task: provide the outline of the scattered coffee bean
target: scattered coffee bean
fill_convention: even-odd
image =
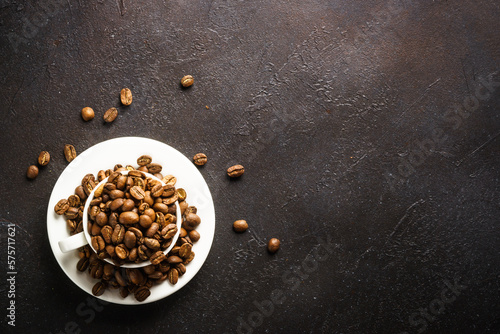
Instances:
[[[232,177],[233,178],[239,177],[244,174],[244,167],[241,165],[235,165],[228,168],[227,171],[228,176]]]
[[[247,230],[248,229],[248,225],[246,221],[244,220],[236,220],[233,224],[233,228],[236,232],[241,233]]]
[[[189,237],[193,242],[197,242],[200,238],[201,237],[199,232],[195,230],[193,230],[189,232]]]
[[[89,121],[93,119],[95,115],[94,111],[92,108],[88,107],[84,107],[81,112],[81,115],[84,121]]]
[[[68,200],[66,199],[61,199],[55,206],[54,210],[58,215],[62,215],[69,209],[70,205]]]
[[[103,294],[106,289],[106,286],[104,282],[100,281],[101,282],[97,282],[92,289],[92,294],[95,296],[99,296]]]
[[[275,253],[279,250],[280,246],[280,240],[276,238],[273,238],[269,240],[267,248],[270,253]]]
[[[197,153],[193,158],[195,164],[199,166],[202,166],[206,164],[207,162],[207,156],[203,153]]]
[[[170,283],[175,285],[178,281],[178,273],[177,269],[173,268],[168,271],[168,279]]]
[[[73,145],[67,144],[64,147],[64,154],[67,161],[69,162],[73,161],[76,157],[77,156],[76,151]]]
[[[123,88],[120,93],[121,103],[126,106],[129,106],[132,102],[132,93],[130,89],[128,88]]]
[[[149,289],[147,287],[143,286],[140,286],[134,293],[134,297],[135,297],[137,301],[141,302],[145,300],[149,297],[151,293]]]
[[[27,174],[26,174],[29,179],[35,179],[38,175],[38,171],[39,173],[38,167],[34,165],[32,165],[28,167]]]
[[[185,75],[181,80],[181,85],[186,88],[191,86],[194,82],[194,80],[193,76],[189,75]]]
[[[49,163],[50,159],[50,155],[49,152],[45,151],[42,151],[39,155],[38,160],[38,164],[41,166],[45,166]]]
[[[105,113],[103,117],[103,118],[106,123],[110,123],[114,121],[117,117],[118,115],[118,111],[115,107],[108,109]]]

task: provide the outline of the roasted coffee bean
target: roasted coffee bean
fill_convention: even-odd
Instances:
[[[112,238],[113,230],[111,226],[110,225],[106,225],[104,226],[103,226],[100,232],[104,240],[107,244],[111,244],[112,242]]]
[[[160,272],[164,273],[168,272],[168,271],[170,268],[170,264],[169,264],[165,261],[164,261],[160,263],[157,267]]]
[[[79,215],[79,209],[75,207],[69,207],[67,211],[64,214],[67,219],[74,219],[78,217]]]
[[[115,247],[115,253],[117,257],[123,260],[127,258],[129,256],[129,252],[125,245],[124,244],[120,244]]]
[[[182,263],[178,263],[180,264],[176,264],[175,267],[178,271],[179,276],[181,276],[185,274],[186,272],[186,268],[184,264]]]
[[[92,108],[88,107],[84,107],[81,111],[81,115],[84,121],[89,121],[93,119],[95,115],[94,111]]]
[[[96,185],[93,180],[89,180],[82,184],[83,189],[85,192],[88,197]]]
[[[170,197],[174,195],[176,191],[176,190],[174,185],[168,185],[168,184],[164,186],[163,189],[162,197]]]
[[[58,215],[62,215],[69,209],[70,205],[69,201],[66,199],[62,199],[55,205],[54,209],[55,211]]]
[[[141,227],[146,228],[146,229],[150,227],[153,221],[148,215],[147,215],[144,214],[139,217],[139,223]]]
[[[81,203],[80,199],[78,195],[71,195],[68,197],[68,201],[69,205],[75,207],[79,207]]]
[[[88,212],[89,212],[89,217],[93,222],[96,218],[96,217],[101,211],[99,206],[93,205],[95,206],[91,206]]]
[[[133,247],[135,248],[132,248],[129,252],[128,260],[131,262],[135,262],[137,260],[138,256],[137,248]]]
[[[190,75],[186,75],[182,77],[181,81],[181,85],[186,88],[192,86],[194,82],[194,80],[193,76]]]
[[[161,226],[157,223],[152,223],[150,227],[149,227],[145,233],[145,236],[148,237],[153,237],[158,231],[160,227]]]
[[[197,208],[194,206],[188,206],[188,207],[184,213],[185,217],[186,216],[191,213],[196,214],[197,214]]]
[[[64,147],[64,154],[67,161],[70,162],[75,159],[77,155],[74,146],[69,144],[66,144]]]
[[[193,242],[197,242],[200,238],[201,237],[199,233],[199,232],[195,231],[197,230],[193,230],[189,232],[189,237]]]
[[[125,199],[121,208],[122,211],[130,211],[134,209],[135,207],[135,202],[131,199]]]
[[[153,273],[149,274],[148,273],[148,278],[155,280],[156,280],[160,279],[163,275],[161,271],[154,271]]]
[[[166,184],[166,185],[170,185],[175,186],[177,179],[175,176],[171,175],[166,175],[162,180],[162,182]]]
[[[83,223],[81,220],[80,223],[79,221],[75,230],[75,233],[78,233],[83,231]]]
[[[168,279],[170,283],[175,285],[178,281],[178,272],[176,268],[171,268],[168,272]]]
[[[75,188],[75,194],[79,197],[81,201],[86,201],[84,200],[88,197],[87,196],[84,191],[82,186],[80,185]]]
[[[123,175],[120,175],[116,180],[116,185],[117,189],[124,190],[126,185],[127,180],[127,176]]]
[[[116,198],[116,199],[112,201],[110,206],[109,207],[110,210],[112,211],[116,211],[121,208],[124,202],[124,199],[122,198]]]
[[[132,97],[132,93],[130,89],[128,88],[123,88],[120,93],[120,95],[121,103],[126,106],[129,106],[132,102],[133,98]]]
[[[165,255],[162,251],[158,251],[151,255],[150,260],[153,265],[157,265],[158,264],[164,260],[165,260],[166,256]]]
[[[148,170],[150,174],[153,174],[160,173],[162,169],[162,166],[156,163],[151,163],[147,165]]]
[[[148,255],[146,251],[147,249],[148,248],[144,245],[142,245],[137,248],[138,256],[140,260],[146,260],[148,259]]]
[[[92,224],[92,226],[90,230],[90,234],[94,236],[94,235],[98,235],[101,234],[101,228],[97,223],[93,223],[95,224]]]
[[[121,270],[116,270],[115,273],[115,279],[120,286],[125,287],[128,285],[126,281],[123,277],[120,271]]]
[[[183,258],[187,258],[191,252],[192,248],[192,245],[188,243],[185,243],[180,247],[179,252],[179,256]]]
[[[112,264],[106,263],[104,264],[103,273],[103,279],[105,280],[109,280],[114,277],[115,268]]]
[[[38,164],[41,166],[45,166],[49,163],[50,159],[50,155],[48,151],[43,151],[39,154],[38,159]]]
[[[104,180],[106,178],[106,174],[104,170],[100,170],[97,175],[98,181],[100,182]]]
[[[139,216],[136,212],[132,211],[125,211],[127,212],[122,212],[119,216],[119,222],[122,224],[127,225],[131,225],[135,224],[139,222]]]
[[[140,200],[144,199],[145,195],[145,193],[143,189],[141,187],[137,186],[133,186],[130,190],[130,193],[135,199]]]
[[[152,160],[151,156],[147,155],[141,155],[137,160],[137,164],[140,166],[145,166],[151,163],[152,161]]]
[[[194,163],[199,166],[202,166],[206,164],[207,160],[207,156],[203,153],[197,153],[193,158]]]
[[[120,224],[116,224],[112,236],[112,241],[114,245],[119,244],[123,241],[125,234],[125,230],[124,226]]]
[[[267,248],[270,253],[275,253],[279,250],[280,246],[280,240],[276,238],[273,238],[269,240]]]
[[[109,192],[109,195],[112,200],[119,198],[123,198],[125,197],[125,193],[123,191],[116,189]]]
[[[154,251],[156,251],[160,249],[160,243],[157,239],[148,237],[144,238],[144,244],[150,249]]]
[[[103,117],[104,121],[107,123],[113,122],[117,117],[118,115],[118,111],[116,108],[112,107],[113,108],[108,109],[105,113]]]
[[[234,220],[233,227],[234,231],[241,233],[247,230],[248,229],[248,225],[246,221],[244,220],[236,220],[235,222]]]
[[[95,236],[91,238],[93,250],[94,249],[97,252],[104,250],[105,246],[105,242],[103,238],[100,236]]]
[[[149,204],[145,203],[143,203],[139,205],[138,210],[141,215],[144,214],[145,210],[149,208]]]
[[[84,177],[83,177],[81,182],[82,186],[90,180],[93,181],[95,181],[95,178],[93,174],[91,173],[86,174]]]
[[[183,264],[186,265],[190,263],[194,258],[195,256],[195,252],[191,251],[190,255],[183,261]]]
[[[76,230],[77,224],[75,220],[70,220],[68,219],[66,220],[67,226],[70,232],[74,232]]]
[[[130,249],[134,248],[136,244],[136,235],[132,232],[131,231],[127,231],[125,234],[124,241],[125,246]]]
[[[174,246],[171,250],[172,251],[168,254],[172,253],[170,254],[178,254],[179,250],[180,250],[180,246]]]
[[[99,260],[98,260],[99,262],[93,264],[93,266],[91,263],[90,274],[91,276],[96,279],[100,279],[102,277],[103,273],[103,265],[101,261]]]
[[[183,188],[179,188],[177,189],[177,193],[178,201],[180,202],[185,201],[185,200],[187,196],[186,192]]]
[[[102,227],[108,223],[108,217],[105,212],[100,212],[96,215],[95,219],[96,223],[100,226]]]
[[[180,207],[181,214],[184,215],[185,212],[188,207],[189,206],[187,202],[183,201],[178,204]]]
[[[37,166],[33,165],[30,165],[28,168],[27,172],[26,174],[27,178],[31,179],[35,179],[38,175],[39,171]]]
[[[92,289],[92,294],[95,296],[99,296],[103,294],[106,289],[106,286],[104,282],[100,281],[95,284]]]
[[[152,197],[158,197],[162,196],[163,192],[163,186],[160,182],[159,184],[157,184],[151,188],[151,192],[150,192]]]
[[[137,301],[141,302],[145,300],[149,297],[151,293],[148,287],[142,286],[143,287],[139,287],[134,293],[134,296]]]
[[[156,218],[156,214],[155,211],[151,208],[144,210],[144,214],[150,217],[153,222]]]
[[[196,214],[192,213],[190,213],[185,216],[184,225],[184,226],[187,230],[191,230],[194,229],[199,225],[201,221],[200,217]]]
[[[229,167],[227,171],[228,176],[233,177],[231,178],[239,177],[244,174],[244,167],[241,165],[236,165]]]
[[[77,264],[77,270],[81,272],[83,272],[88,268],[89,264],[89,259],[86,257],[84,257],[80,259]]]
[[[182,238],[188,235],[188,233],[186,229],[185,228],[181,228],[179,236],[180,237]]]
[[[169,239],[174,237],[178,230],[177,226],[174,224],[168,224],[162,229],[161,234],[164,239]]]
[[[105,248],[106,252],[108,253],[111,258],[114,258],[116,254],[115,251],[115,246],[114,246],[110,244],[108,244]]]
[[[159,212],[163,214],[167,214],[168,212],[168,206],[162,203],[156,203],[153,205],[153,209],[157,212]]]
[[[131,283],[138,285],[143,281],[144,277],[140,270],[134,268],[132,269],[126,269],[126,273],[128,278]]]
[[[167,262],[170,264],[175,264],[183,262],[183,260],[179,257],[174,255],[167,257]]]
[[[113,212],[109,214],[108,223],[108,224],[114,229],[116,225],[118,222],[118,214],[114,212]]]
[[[173,193],[175,194],[169,197],[165,198],[162,199],[162,203],[168,206],[174,203],[178,200],[178,196],[177,193]]]
[[[129,292],[127,288],[125,287],[120,287],[119,292],[119,293],[122,298],[126,298],[129,294]]]

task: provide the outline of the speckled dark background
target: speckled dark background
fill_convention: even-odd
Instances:
[[[500,282],[500,197],[500,3],[494,0],[464,1],[328,1],[324,0],[258,1],[101,1],[51,0],[22,2],[0,0],[1,159],[0,170],[1,271],[6,273],[7,223],[17,224],[16,328],[6,326],[7,284],[0,287],[2,333],[134,333],[138,332],[215,333],[500,333]],[[69,281],[53,257],[46,234],[46,207],[56,180],[67,164],[61,152],[65,143],[73,143],[79,153],[100,141],[121,136],[144,136],[165,142],[189,157],[201,151],[209,155],[209,162],[201,171],[211,189],[216,209],[216,233],[211,253],[198,275],[181,291],[157,303],[136,307],[90,305],[94,300]],[[132,89],[135,101],[108,127],[101,120],[105,109],[119,105],[118,93],[124,86]],[[25,171],[42,150],[49,150],[53,159],[34,182],[25,179]],[[248,172],[237,182],[228,181],[224,170],[234,163],[244,164]],[[233,219],[247,218],[251,229],[239,236],[230,229]],[[269,237],[281,238],[282,249],[272,257],[264,249]],[[96,120],[84,123],[79,112],[85,105],[95,108]],[[179,79],[188,73],[196,77],[193,88],[181,90]],[[271,309],[267,301],[274,290],[283,293]],[[446,284],[461,286],[454,294]]]

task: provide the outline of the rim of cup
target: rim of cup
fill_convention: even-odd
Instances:
[[[102,185],[106,184],[110,176],[108,176],[96,185],[87,198],[84,208],[83,213],[82,221],[83,227],[83,232],[88,244],[94,253],[95,252],[97,255],[97,251],[93,248],[91,240],[92,238],[88,230],[88,211],[90,206],[90,202],[93,200],[96,190]],[[178,201],[173,202],[176,206],[176,220],[177,230],[176,234],[172,237],[172,241],[169,247],[164,250],[163,252],[166,256],[175,245],[177,241],[180,234],[182,219],[180,208]],[[112,261],[110,257],[102,259],[106,262],[122,268],[139,268],[151,265],[151,261],[149,259],[137,263],[133,262],[127,262],[120,265]],[[161,182],[164,187],[166,184],[161,180],[155,176],[149,173],[140,171],[147,177],[150,177]],[[129,170],[119,171],[123,175],[128,175]]]

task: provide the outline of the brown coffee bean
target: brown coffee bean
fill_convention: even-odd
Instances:
[[[151,225],[153,221],[148,215],[142,214],[144,215],[140,215],[139,220],[139,222],[140,226],[146,229],[148,229]]]
[[[138,186],[134,186],[130,189],[130,193],[135,199],[140,200],[144,199],[145,195],[145,191],[140,187]]]
[[[136,236],[133,232],[129,231],[128,230],[125,234],[124,241],[125,246],[130,249],[134,248],[136,244]]]
[[[115,279],[120,286],[125,287],[128,285],[126,281],[123,277],[120,271],[121,270],[116,270],[114,276],[115,274]]]
[[[152,197],[158,197],[162,196],[163,192],[163,186],[160,182],[153,187],[151,189],[150,193]]]
[[[147,165],[148,170],[150,174],[153,174],[160,173],[162,169],[162,166],[159,164],[155,163],[151,163]]]
[[[144,239],[144,244],[150,249],[154,251],[155,251],[159,250],[161,246],[159,241],[158,240],[154,238],[147,237],[145,238]]]
[[[81,111],[81,115],[84,121],[89,121],[93,119],[95,115],[94,111],[92,108],[88,107],[84,107]]]
[[[175,285],[178,281],[178,272],[176,268],[171,268],[168,272],[168,279],[170,283]]]
[[[267,248],[270,253],[275,253],[279,250],[280,246],[280,240],[276,238],[273,238],[269,240]]]
[[[68,198],[69,205],[75,207],[76,207],[80,206],[81,202],[79,196],[77,195],[70,195]]]
[[[162,203],[168,206],[174,203],[178,200],[178,196],[177,193],[174,193],[174,195],[169,197],[165,198],[162,199]]]
[[[127,258],[129,256],[129,252],[125,245],[124,244],[120,244],[115,247],[115,253],[117,257],[123,260]]]
[[[30,179],[35,179],[38,175],[39,171],[38,167],[34,165],[30,165],[27,170],[26,176]]]
[[[103,212],[99,212],[96,216],[95,220],[98,225],[102,227],[108,223],[108,216]]]
[[[207,162],[207,156],[203,153],[197,153],[193,158],[194,163],[199,166],[202,166],[206,164]]]
[[[70,162],[75,159],[77,155],[74,146],[69,144],[66,144],[64,147],[64,154],[67,161]]]
[[[148,278],[155,280],[156,280],[160,279],[163,275],[161,271],[154,271],[153,273],[149,274],[148,273]]]
[[[82,186],[80,185],[75,188],[75,194],[79,197],[81,201],[86,201],[84,200],[88,197],[87,196],[84,191]]]
[[[42,151],[39,155],[38,160],[38,164],[41,166],[45,166],[49,163],[50,159],[50,155],[49,152],[45,151]]]
[[[174,255],[167,257],[167,262],[170,264],[175,264],[183,262],[183,260],[179,257]]]
[[[116,211],[121,208],[124,202],[124,199],[122,198],[117,198],[113,200],[110,205],[109,208],[111,211]]]
[[[80,259],[77,264],[77,270],[81,272],[84,272],[88,267],[89,263],[89,259],[85,257],[84,257]]]
[[[227,171],[228,176],[233,177],[231,178],[239,177],[244,174],[244,167],[241,165],[235,165],[228,168]]]
[[[132,102],[132,93],[130,89],[128,88],[123,88],[120,93],[120,95],[121,103],[126,106],[129,106]]]
[[[106,123],[110,123],[114,121],[117,117],[118,115],[118,111],[115,107],[108,109],[105,113],[103,117],[103,118]]]
[[[104,240],[107,244],[111,244],[112,242],[112,238],[113,230],[111,226],[110,225],[106,225],[104,226],[103,226],[100,232]]]
[[[151,263],[154,265],[156,265],[163,261],[165,259],[165,255],[162,251],[158,251],[154,253],[153,253],[151,257],[150,258]]]
[[[120,244],[123,240],[125,235],[125,230],[124,226],[120,224],[116,224],[112,236],[112,243],[116,245],[116,244]]]
[[[183,258],[187,258],[191,252],[192,248],[192,245],[188,243],[185,243],[180,247],[179,252],[179,256]]]
[[[128,211],[126,212],[122,212],[119,217],[119,222],[122,224],[127,225],[131,225],[135,224],[139,222],[139,216],[136,212],[132,211]]]
[[[106,177],[106,174],[104,170],[100,170],[97,175],[98,179],[99,182],[103,181]]]
[[[168,185],[174,186],[176,184],[177,178],[175,176],[171,175],[167,175],[163,177],[162,182]]]
[[[186,265],[190,263],[194,258],[195,256],[195,252],[191,251],[190,255],[183,261],[183,264]]]
[[[101,234],[101,227],[96,223],[92,224],[92,225],[90,229],[90,234],[94,236],[97,235]]]
[[[189,237],[193,242],[197,242],[200,238],[201,237],[199,233],[199,232],[195,231],[197,230],[193,230],[189,232]]]
[[[104,239],[100,236],[93,236],[91,240],[92,246],[95,251],[98,252],[105,249],[105,244]]]
[[[193,76],[190,75],[186,75],[182,77],[181,81],[181,85],[186,88],[192,86],[194,82],[194,80]]]
[[[235,232],[241,233],[247,230],[248,229],[248,225],[246,221],[244,220],[236,220],[233,224],[233,228]]]
[[[134,296],[137,301],[142,302],[147,299],[150,295],[151,293],[148,287],[143,286],[141,287],[140,287],[134,292]]]
[[[83,189],[85,192],[88,197],[94,188],[96,184],[95,183],[93,180],[88,180],[83,184],[82,185]]]
[[[113,200],[117,198],[123,198],[125,197],[125,193],[123,191],[116,189],[115,190],[111,190],[109,193],[110,198]]]
[[[186,197],[187,197],[187,195],[186,191],[182,188],[178,188],[177,191],[177,195],[179,203],[180,202],[185,201]]]
[[[57,215],[62,215],[69,209],[70,205],[68,200],[66,199],[62,199],[55,205],[54,209]]]
[[[92,294],[95,296],[99,296],[103,294],[106,289],[106,285],[104,282],[100,281],[95,284],[92,289]]]
[[[187,230],[191,230],[196,228],[201,222],[201,220],[199,216],[193,213],[190,213],[185,216],[184,225],[184,226]]]
[[[178,263],[180,264],[176,264],[175,267],[178,271],[179,276],[181,276],[185,274],[187,269],[186,268],[184,264],[182,263]]]
[[[135,202],[131,199],[127,199],[125,200],[124,201],[122,207],[121,205],[121,210],[124,211],[131,211],[133,210],[135,206]]]
[[[76,219],[79,215],[79,209],[75,207],[69,207],[67,211],[64,214],[67,219]]]
[[[185,212],[188,206],[189,206],[187,202],[183,201],[179,203],[180,208],[182,216],[183,215],[184,215]]]
[[[137,160],[137,164],[140,166],[145,166],[151,163],[152,161],[152,160],[151,156],[147,155],[141,155]]]
[[[185,216],[186,214],[186,216],[191,213],[196,214],[197,212],[197,208],[194,206],[188,206],[184,213]]]
[[[106,263],[104,264],[103,275],[103,279],[105,280],[109,280],[114,277],[115,268],[112,264]]]
[[[122,298],[126,298],[129,294],[129,292],[127,288],[125,287],[120,287],[119,292],[119,293]]]

